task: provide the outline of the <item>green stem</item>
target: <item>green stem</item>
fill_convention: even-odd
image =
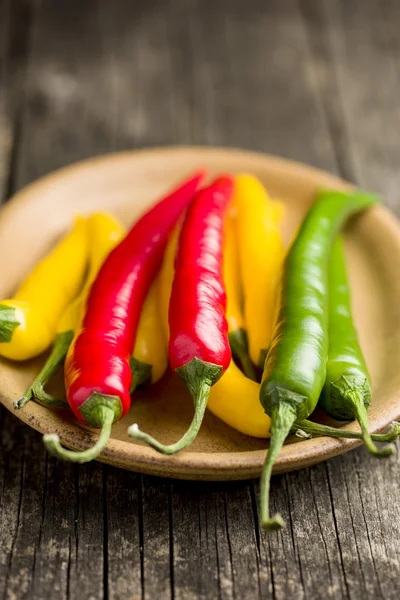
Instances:
[[[155,450],[163,454],[170,455],[174,454],[190,446],[196,437],[201,426],[209,397],[211,386],[209,382],[203,381],[198,384],[197,392],[193,397],[195,412],[192,422],[184,435],[176,443],[169,445],[164,445],[148,434],[140,430],[137,424],[131,425],[128,429],[128,435],[133,438],[145,442]]]
[[[292,428],[297,416],[295,407],[287,402],[280,401],[273,406],[271,412],[270,443],[266,459],[263,468],[260,481],[260,502],[261,524],[263,528],[270,531],[279,529],[285,525],[284,521],[279,513],[271,517],[269,511],[270,482],[272,473],[273,466],[286,439]]]
[[[151,436],[139,430],[138,424],[134,424],[128,428],[128,435],[133,438],[145,442],[158,452],[169,455],[174,454],[188,447],[194,440],[197,435],[202,423],[210,392],[211,386],[215,384],[222,375],[222,367],[218,365],[204,361],[195,357],[192,360],[183,366],[176,369],[177,374],[187,385],[193,401],[195,413],[192,421],[188,429],[181,439],[175,443],[170,445],[164,445]]]
[[[334,437],[332,438],[364,439],[363,433],[357,432],[352,432],[338,428],[327,426],[304,419],[300,421],[296,421],[292,429],[295,434],[304,438],[313,436],[311,435]],[[395,442],[400,436],[400,423],[396,422],[393,422],[390,427],[388,432],[383,434],[370,434],[371,439],[376,442],[387,443]]]
[[[43,441],[50,454],[58,458],[75,463],[83,463],[88,462],[98,457],[105,447],[109,439],[113,423],[115,419],[115,411],[111,408],[107,406],[102,406],[99,415],[99,417],[102,422],[101,429],[98,440],[94,446],[84,451],[74,451],[63,448],[60,443],[59,436],[56,434],[45,434],[43,437]]]
[[[21,324],[16,315],[16,310],[14,307],[2,304],[0,304],[0,343],[7,343],[11,341],[13,336],[14,330],[21,325]]]
[[[247,334],[244,329],[239,329],[234,331],[229,332],[229,341],[233,356],[237,359],[246,377],[254,381],[257,381],[257,376],[255,368],[250,358],[248,351],[248,343]]]
[[[14,402],[14,409],[20,409],[28,403],[31,399],[35,398],[45,405],[66,408],[68,405],[64,402],[47,393],[44,388],[50,379],[63,363],[74,335],[73,331],[68,331],[57,334],[52,350],[42,369],[24,395],[24,396]]]
[[[250,380],[257,381],[257,376],[255,368],[247,352],[237,352],[237,350],[234,354],[239,362],[242,370],[245,376]]]
[[[264,370],[265,363],[268,352],[268,349],[262,349],[260,352],[260,354],[258,364],[259,369]]]
[[[374,456],[378,458],[383,458],[394,454],[396,450],[394,445],[388,445],[379,450],[371,439],[371,435],[368,428],[368,417],[367,410],[363,401],[362,395],[356,390],[350,390],[345,392],[345,394],[352,403],[355,418],[359,422],[364,443],[369,452]]]
[[[152,373],[152,365],[143,362],[139,360],[134,357],[131,357],[130,364],[132,376],[130,391],[131,395],[138,387],[147,385],[151,381]]]

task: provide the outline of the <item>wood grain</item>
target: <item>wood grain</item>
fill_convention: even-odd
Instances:
[[[394,1],[304,1],[220,0],[211,6],[200,0],[105,1],[49,0],[38,2],[0,1],[0,116],[8,132],[0,154],[0,188],[8,194],[38,176],[68,162],[106,151],[154,144],[183,143],[228,144],[279,153],[341,174],[360,185],[383,193],[385,202],[399,213],[398,124],[399,73],[398,4]],[[0,491],[0,594],[5,598],[149,599],[154,598],[272,598],[397,599],[399,595],[400,555],[400,479],[399,458],[377,462],[362,449],[313,468],[274,478],[272,505],[289,522],[286,530],[268,537],[258,529],[258,483],[223,484],[177,483],[130,474],[96,464],[74,468],[45,457],[40,437],[3,410],[1,414]]]

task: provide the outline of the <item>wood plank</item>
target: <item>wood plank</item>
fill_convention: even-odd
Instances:
[[[105,554],[107,561],[104,572],[105,596],[111,600],[118,600],[122,598],[142,598],[142,572],[141,563],[143,538],[141,513],[142,509],[142,492],[141,477],[133,473],[126,473],[114,468],[104,467],[105,474],[103,492],[106,504],[104,514],[105,528],[104,532],[106,545]],[[103,511],[99,509],[99,519]],[[153,525],[157,529],[157,522]]]
[[[20,120],[20,115],[24,100],[24,94],[23,83],[26,75],[27,57],[30,41],[31,3],[26,0],[20,0],[16,3],[9,0],[4,0],[0,4],[0,204],[9,195],[12,184],[13,170]]]
[[[102,69],[106,60],[103,54],[99,15],[101,4],[98,0],[89,0],[84,3],[61,0],[56,4],[48,0],[38,3],[33,26],[29,72],[26,84],[27,100],[22,117],[22,127],[20,143],[20,155],[16,169],[15,186],[19,188],[47,172],[71,162],[108,151],[113,148],[113,109],[115,102],[114,91]]]
[[[172,571],[172,530],[171,515],[172,511],[171,502],[171,483],[152,477],[143,477],[141,481],[142,503],[142,529],[141,533],[142,539],[142,573],[143,599],[148,600],[155,598],[169,599],[173,597],[174,590],[173,581],[171,577]]]
[[[3,201],[6,194],[5,190],[7,186],[12,141],[11,122],[8,112],[8,105],[7,98],[9,91],[9,42],[10,20],[10,5],[8,1],[0,3],[0,203]]]
[[[218,485],[195,483],[188,484],[175,481],[172,487],[172,536],[173,546],[172,550],[173,580],[175,597],[180,600],[187,599],[218,597],[232,598],[232,569],[227,539],[223,500],[218,492]]]
[[[314,50],[314,77],[320,91],[332,135],[337,145],[337,156],[342,165],[347,164],[346,174],[348,178],[369,189],[380,192],[388,205],[395,210],[400,211],[399,195],[400,177],[398,169],[399,151],[397,134],[400,124],[400,115],[397,98],[399,92],[397,59],[398,49],[393,42],[396,36],[393,31],[393,26],[398,18],[398,7],[395,2],[383,4],[376,0],[367,2],[356,0],[349,5],[345,0],[331,2],[302,2],[304,13],[309,25],[310,42]]]

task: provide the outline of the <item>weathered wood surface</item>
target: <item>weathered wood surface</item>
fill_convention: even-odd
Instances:
[[[0,0],[0,195],[5,197],[35,178],[69,162],[111,150],[170,143],[223,144],[276,153],[336,172],[364,187],[382,192],[386,203],[400,214],[399,133],[400,129],[399,38],[400,7],[396,0],[306,0],[302,1],[220,0],[211,3],[198,0],[85,0]],[[398,598],[400,594],[400,458],[378,462],[361,449],[316,467],[274,478],[271,505],[282,513],[289,527],[268,537],[259,530],[257,509],[258,483],[216,484],[174,482],[131,474],[97,464],[75,467],[47,457],[39,435],[2,409],[0,463],[0,595],[6,599],[189,599],[200,598],[241,599]]]

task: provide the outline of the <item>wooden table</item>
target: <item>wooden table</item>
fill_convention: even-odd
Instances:
[[[335,172],[367,189],[381,191],[385,203],[399,213],[400,159],[400,3],[395,0],[314,0],[310,1],[214,0],[85,0],[0,0],[0,194],[5,198],[32,180],[67,163],[108,151],[166,144],[214,144],[250,148],[289,157]],[[255,481],[228,484],[169,481],[124,472],[95,463],[79,467],[55,461],[45,453],[40,436],[2,409],[0,463],[0,594],[6,599],[147,600],[234,599],[398,598],[400,594],[400,458],[378,462],[361,449],[318,466],[273,479],[272,508],[280,511],[289,525],[283,531],[267,536],[259,530],[257,509],[258,485]]]

